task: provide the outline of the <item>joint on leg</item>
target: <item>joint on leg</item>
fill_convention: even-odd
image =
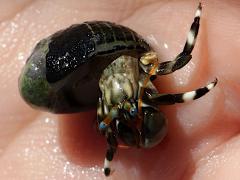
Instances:
[[[157,53],[153,51],[151,51],[146,53],[145,53],[141,56],[140,61],[143,65],[146,65],[144,66],[155,64],[153,63],[158,62],[158,60]]]
[[[110,163],[113,159],[113,157],[116,152],[116,151],[118,144],[117,140],[110,127],[109,126],[106,132],[106,136],[108,145],[109,146],[106,153],[104,163],[104,172],[105,176],[109,176],[111,172]]]
[[[202,5],[200,1],[199,4],[195,14],[195,17],[200,17],[201,15],[202,9]]]
[[[111,170],[109,166],[109,162],[105,157],[104,166],[104,172],[105,176],[109,176],[111,172]]]
[[[206,86],[198,89],[194,91],[187,92],[182,94],[177,94],[176,97],[180,103],[182,102],[186,102],[197,99],[201,97],[207,93],[215,87],[218,81],[217,78],[215,80]]]
[[[200,17],[202,8],[201,3],[200,3],[196,11],[194,20],[192,24],[189,33],[188,31],[187,39],[184,46],[183,51],[172,61],[166,61],[159,64],[159,67],[156,73],[158,75],[165,75],[173,72],[181,68],[187,64],[191,59],[192,57],[191,53],[194,48],[198,33],[200,24],[199,25],[200,19]]]
[[[109,176],[111,172],[110,163],[111,160],[112,162],[114,152],[110,150],[112,149],[111,148],[107,150],[106,157],[104,161],[104,172],[105,176]]]
[[[99,126],[99,130],[102,131],[106,130],[106,129],[111,123],[114,119],[118,117],[118,107],[112,107],[112,108],[106,117],[100,122]]]
[[[199,29],[199,25],[200,19],[202,8],[201,3],[199,3],[199,5],[196,11],[194,21],[191,26],[190,30],[188,34],[186,44],[185,44],[183,52],[186,52],[186,54],[190,54],[192,51],[195,45],[196,40],[198,33]]]
[[[153,93],[153,94],[146,92],[145,92],[147,96],[150,101],[151,102],[157,105],[168,105],[178,103],[182,103],[197,99],[201,97],[207,93],[215,87],[218,81],[216,78],[215,80],[206,86],[195,90],[183,93],[175,94],[158,94]]]

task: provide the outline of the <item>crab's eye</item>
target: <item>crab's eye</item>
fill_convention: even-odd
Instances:
[[[137,108],[135,107],[131,107],[129,112],[132,117],[133,115],[133,117],[137,115]]]

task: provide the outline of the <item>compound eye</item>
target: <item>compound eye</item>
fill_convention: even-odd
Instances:
[[[133,115],[133,117],[137,115],[137,108],[135,107],[131,107],[129,112],[132,117]]]

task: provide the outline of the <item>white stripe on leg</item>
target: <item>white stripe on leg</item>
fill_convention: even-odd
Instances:
[[[196,17],[200,17],[201,16],[202,8],[201,3],[199,3],[199,5],[196,11],[195,16]]]
[[[196,91],[189,91],[191,92],[184,93],[182,98],[184,102],[187,102],[193,100],[196,95]]]
[[[194,43],[195,39],[195,34],[191,31],[190,30],[188,34],[187,41],[188,45],[192,45],[196,43]]]

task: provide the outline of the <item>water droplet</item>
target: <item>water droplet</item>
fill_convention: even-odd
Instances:
[[[168,45],[165,43],[164,42],[164,46],[167,50],[168,49]]]
[[[7,45],[5,44],[1,44],[2,48],[6,48]]]
[[[49,123],[50,119],[48,118],[46,118],[45,121],[45,123]]]
[[[21,51],[20,53],[18,53],[17,59],[22,61],[23,59],[24,61],[24,55]]]

